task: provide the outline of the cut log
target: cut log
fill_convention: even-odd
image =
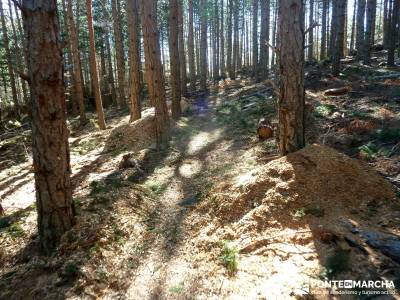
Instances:
[[[259,120],[257,131],[259,139],[262,140],[263,140],[274,137],[273,136],[273,128],[270,122],[264,118],[263,118]]]
[[[327,96],[336,96],[343,95],[351,91],[351,88],[346,86],[345,87],[335,88],[329,89],[324,92],[324,95]]]

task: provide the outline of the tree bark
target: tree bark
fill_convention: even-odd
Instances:
[[[130,90],[129,97],[130,95],[130,122],[137,120],[141,118],[141,103],[142,99],[141,94],[142,89],[141,78],[140,38],[139,18],[138,13],[138,5],[137,0],[127,0],[127,13],[128,21],[129,43],[129,78],[130,82],[129,86]]]
[[[260,45],[260,52],[259,75],[259,79],[266,79],[268,75],[269,57],[269,45],[268,47],[269,40],[269,29],[270,17],[269,0],[261,0],[261,22]]]
[[[340,60],[343,56],[344,35],[345,27],[345,14],[346,10],[347,0],[336,0],[336,6],[335,4],[336,14],[336,19],[337,17],[336,24],[337,28],[335,38],[332,61],[332,72],[334,76],[338,76],[340,71]]]
[[[118,83],[118,87],[117,91],[118,91],[117,103],[119,108],[124,108],[126,105],[126,98],[125,93],[126,89],[125,68],[125,61],[123,44],[119,13],[120,10],[118,0],[112,0],[112,6],[113,28],[115,40],[116,53],[117,69]]]
[[[235,79],[236,77],[236,71],[239,64],[239,0],[234,0],[233,17],[233,52],[232,63],[230,79]]]
[[[156,16],[157,9],[156,8],[157,1],[155,0],[140,1],[141,11],[141,19],[144,43],[144,47],[146,70],[146,76],[149,95],[151,103],[155,108],[155,120],[157,149],[164,149],[167,147],[170,136],[170,125],[167,106],[166,104],[164,74],[161,62],[161,57]]]
[[[196,71],[195,62],[194,41],[194,31],[193,24],[194,26],[193,13],[193,0],[188,0],[189,19],[188,30],[188,47],[189,69],[190,89],[192,92],[196,90]]]
[[[23,0],[22,4],[25,32],[26,30],[28,52],[30,56],[28,60],[28,76],[30,80],[32,114],[33,160],[35,176],[36,197],[38,217],[38,228],[41,246],[44,253],[48,255],[55,249],[63,234],[74,225],[74,211],[70,176],[71,172],[70,165],[68,139],[68,131],[66,123],[65,90],[63,80],[63,60],[61,46],[59,42],[59,32],[56,0],[43,0],[39,2],[34,2],[27,0]]]
[[[357,0],[354,0],[353,14],[352,19],[351,35],[350,40],[350,52],[353,52],[354,48],[355,36],[355,29],[357,5]]]
[[[320,56],[320,60],[322,60],[326,58],[326,51],[327,37],[326,33],[327,31],[326,27],[327,17],[327,11],[328,1],[330,0],[322,0],[322,5],[321,30],[321,37]]]
[[[200,0],[201,22],[201,26],[200,49],[200,89],[203,91],[207,90],[207,71],[208,67],[207,60],[207,53],[208,49],[207,42],[207,13],[206,0]]]
[[[233,1],[235,0],[228,0],[229,10],[227,25],[227,67],[229,75],[230,78],[234,78],[234,74],[232,66],[233,65],[232,60],[232,28],[233,8]]]
[[[253,0],[253,4],[252,27],[252,48],[253,46],[252,53],[253,56],[252,59],[253,69],[252,67],[253,73],[253,77],[256,77],[257,72],[258,68],[258,6],[259,0]]]
[[[169,3],[169,43],[170,69],[171,93],[171,97],[172,103],[171,108],[172,118],[176,120],[180,118],[181,114],[181,90],[180,71],[179,48],[179,41],[178,37],[179,33],[178,10],[178,0],[170,0]]]
[[[107,61],[108,74],[107,75],[108,82],[108,89],[111,94],[113,104],[114,103],[116,103],[116,97],[117,99],[116,93],[114,75],[112,59],[112,55],[110,43],[110,39],[108,31],[106,31],[105,36],[105,42]]]
[[[367,0],[366,15],[367,20],[365,34],[364,44],[363,48],[364,48],[363,52],[364,52],[363,56],[365,65],[366,64],[370,64],[371,52],[371,47],[373,44],[372,36],[373,32],[374,20],[374,12],[376,8],[376,0]]]
[[[314,46],[314,29],[310,27],[313,26],[314,20],[314,0],[310,0],[309,19],[309,23],[308,25],[310,29],[308,33],[308,48],[307,56],[308,60],[313,60],[314,56],[314,50],[313,52]]]
[[[89,40],[89,50],[90,70],[91,74],[92,86],[94,93],[99,127],[101,129],[105,131],[106,127],[104,115],[102,103],[102,99],[100,89],[98,72],[96,60],[95,40],[94,33],[92,11],[92,0],[86,0],[86,9],[88,26]]]
[[[357,59],[361,59],[363,55],[364,35],[364,26],[365,6],[365,0],[358,0],[356,30],[356,41]]]
[[[226,78],[225,59],[225,50],[224,23],[225,22],[224,17],[224,4],[223,6],[224,1],[222,0],[221,0],[221,4],[220,8],[221,14],[221,20],[220,24],[221,24],[220,32],[221,44],[221,48],[220,46],[221,52],[220,59],[221,59],[220,63],[221,75],[222,79],[224,79]]]
[[[303,6],[301,0],[281,0],[279,5],[279,27],[280,45],[279,50],[280,82],[278,108],[279,120],[277,141],[279,146],[280,154],[285,155],[303,148],[305,144],[304,123],[304,104],[305,100],[304,81],[304,56],[303,52],[304,46],[304,31]]]
[[[387,65],[391,67],[395,66],[395,53],[397,37],[398,37],[397,33],[397,28],[399,9],[399,0],[393,0],[393,6],[390,18],[390,27],[389,25],[390,34],[388,42],[388,52]]]
[[[178,34],[179,42],[179,56],[180,66],[181,94],[185,96],[186,94],[187,96],[187,73],[186,58],[186,54],[184,40],[184,32],[183,23],[184,25],[183,16],[183,9],[182,4],[183,6],[182,0],[178,0],[178,24],[179,30]]]

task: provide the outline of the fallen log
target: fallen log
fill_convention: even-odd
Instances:
[[[337,96],[347,94],[351,89],[351,88],[346,86],[344,87],[334,88],[326,90],[324,93],[325,96]]]

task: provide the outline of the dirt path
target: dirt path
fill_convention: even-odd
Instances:
[[[186,253],[182,247],[192,236],[191,229],[185,221],[186,216],[192,207],[196,205],[202,193],[210,182],[209,173],[219,168],[228,143],[224,136],[224,130],[217,122],[215,114],[215,103],[209,103],[206,98],[196,98],[193,115],[178,122],[171,145],[171,149],[164,161],[168,163],[157,166],[154,172],[144,183],[160,197],[160,206],[155,217],[148,224],[149,231],[158,235],[152,242],[151,248],[148,254],[141,263],[141,267],[136,270],[136,276],[132,281],[126,295],[127,298],[144,299],[151,299],[179,291],[180,285],[189,278],[179,278],[184,274],[191,274],[192,265],[185,259]]]

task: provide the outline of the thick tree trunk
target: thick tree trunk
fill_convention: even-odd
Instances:
[[[141,68],[140,45],[140,34],[138,10],[138,5],[137,0],[127,0],[127,13],[128,21],[129,43],[129,77],[130,83],[129,85],[130,91],[129,95],[130,99],[130,122],[140,119],[141,115],[141,92],[142,88],[141,81]]]
[[[208,67],[207,60],[207,53],[208,49],[207,42],[207,13],[206,0],[200,0],[201,22],[201,27],[200,50],[200,89],[204,92],[207,88],[207,65]]]
[[[118,0],[112,0],[112,5],[113,27],[114,35],[115,39],[116,55],[117,65],[118,87],[117,91],[118,91],[117,103],[119,108],[124,108],[126,105],[126,98],[125,93],[126,89],[125,68],[125,61],[123,44],[121,28],[120,29],[119,5]]]
[[[80,120],[82,126],[86,121],[85,109],[84,100],[84,91],[82,79],[82,73],[81,66],[80,55],[78,47],[78,38],[73,16],[72,4],[72,0],[67,0],[67,21],[70,37],[71,52],[73,69],[75,94],[77,98],[79,110]]]
[[[332,72],[334,76],[338,76],[340,71],[340,60],[343,55],[344,36],[345,26],[345,16],[346,10],[347,0],[336,0],[336,12],[337,20],[336,24],[337,28],[336,33],[334,47],[333,51],[332,68]]]
[[[90,70],[91,74],[92,86],[94,93],[99,127],[101,129],[105,131],[106,127],[104,115],[102,103],[102,99],[100,89],[98,71],[96,62],[96,58],[95,41],[93,24],[92,11],[92,0],[86,0],[86,9],[88,26],[89,40],[89,48]]]
[[[305,100],[304,81],[304,56],[303,52],[304,46],[304,31],[303,6],[301,0],[281,0],[279,8],[279,27],[280,45],[279,49],[280,79],[279,99],[278,104],[279,121],[277,141],[281,155],[285,155],[303,148],[305,144],[304,123],[304,104]]]
[[[178,14],[178,0],[170,0],[169,3],[169,43],[170,69],[171,91],[171,98],[172,102],[171,107],[172,118],[176,120],[180,118],[181,114],[181,90],[180,71],[179,48],[178,34],[179,29]]]
[[[156,7],[157,1],[155,0],[140,1],[141,11],[141,21],[143,34],[146,71],[146,76],[149,95],[151,103],[155,108],[155,116],[156,138],[158,149],[166,149],[170,137],[170,125],[167,106],[166,104],[164,74],[161,62],[160,45],[159,45],[156,15]]]
[[[182,4],[183,6],[182,0],[178,0],[178,22],[179,30],[178,34],[179,40],[179,56],[180,66],[181,94],[185,96],[186,94],[187,96],[187,73],[186,58],[186,54],[184,40],[184,32],[183,23],[184,25],[183,16],[183,9]]]
[[[252,62],[253,66],[252,67],[253,73],[253,77],[256,77],[258,66],[258,6],[259,0],[253,0],[253,9],[252,22],[253,26],[252,27],[252,48],[253,46],[252,53]]]
[[[42,250],[49,255],[55,249],[63,234],[74,225],[74,211],[70,176],[71,172],[70,167],[68,139],[68,131],[66,123],[65,90],[63,80],[63,62],[61,46],[59,42],[59,33],[56,0],[45,0],[38,2],[22,0],[24,27],[26,31],[28,52],[30,56],[28,60],[28,76],[30,80],[32,116],[33,161],[35,176],[36,195],[38,218],[38,228]]]
[[[0,13],[1,25],[3,33],[3,44],[5,52],[6,57],[9,76],[12,94],[12,97],[15,108],[17,115],[19,115],[20,109],[20,105],[17,92],[15,75],[14,70],[9,43],[9,41],[7,29],[5,20],[4,11],[2,5],[2,1],[0,1]]]
[[[194,23],[193,16],[193,0],[189,0],[188,3],[189,14],[188,35],[188,49],[189,67],[189,71],[190,87],[191,91],[195,91],[196,89],[196,71],[195,62],[194,41],[194,31],[193,27]]]

